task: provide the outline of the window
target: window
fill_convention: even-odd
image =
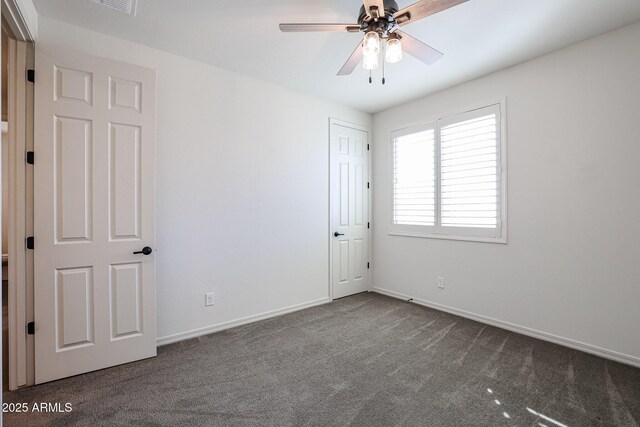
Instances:
[[[494,241],[505,242],[504,223],[504,192],[505,184],[503,175],[501,104],[486,107],[447,117],[419,126],[392,132],[392,215],[391,234],[445,238]]]
[[[394,186],[394,224],[431,226],[435,226],[435,164],[434,160],[435,148],[435,129],[431,126],[406,134],[397,136],[394,140],[394,166],[393,170]]]

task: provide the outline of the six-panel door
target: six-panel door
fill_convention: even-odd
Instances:
[[[369,192],[368,187],[368,172],[367,133],[358,129],[333,123],[330,130],[331,150],[331,205],[333,246],[332,275],[333,298],[338,298],[368,290],[368,271],[367,267],[368,251]]]
[[[156,355],[155,285],[155,255],[133,254],[146,246],[154,247],[155,103],[156,90],[155,71],[127,64],[77,53],[58,51],[36,52],[36,71],[34,203],[35,252],[34,256],[35,362],[36,384]]]

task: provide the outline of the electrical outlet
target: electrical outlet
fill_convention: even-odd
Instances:
[[[445,282],[443,277],[438,277],[437,284],[438,288],[443,289],[445,288]]]
[[[210,293],[206,293],[205,304],[205,306],[210,306],[214,305],[214,293],[212,292],[208,292]]]

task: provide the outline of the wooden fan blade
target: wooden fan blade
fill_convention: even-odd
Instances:
[[[360,25],[356,24],[333,24],[311,23],[289,23],[285,24],[280,24],[279,27],[282,32],[359,32],[361,29]]]
[[[376,20],[379,18],[382,18],[386,16],[384,5],[384,0],[363,0],[364,5],[366,11],[369,16]]]
[[[417,39],[401,31],[395,31],[395,33],[401,36],[401,44],[403,51],[411,55],[428,65],[431,65],[440,59],[444,54]]]
[[[340,70],[337,75],[339,76],[350,75],[355,69],[362,59],[363,57],[363,49],[362,42],[360,42],[352,54]]]
[[[400,26],[417,21],[465,2],[469,0],[422,0],[394,13],[394,17]]]

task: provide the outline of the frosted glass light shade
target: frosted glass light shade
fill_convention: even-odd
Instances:
[[[396,63],[402,60],[403,55],[401,43],[400,39],[394,38],[390,38],[387,42],[386,51],[386,55],[385,59],[387,63]]]
[[[373,70],[378,68],[379,64],[379,55],[371,55],[367,56],[365,55],[363,59],[363,68],[366,70]]]
[[[371,56],[377,56],[380,51],[380,38],[377,32],[371,31],[365,34],[364,41],[364,57]]]

